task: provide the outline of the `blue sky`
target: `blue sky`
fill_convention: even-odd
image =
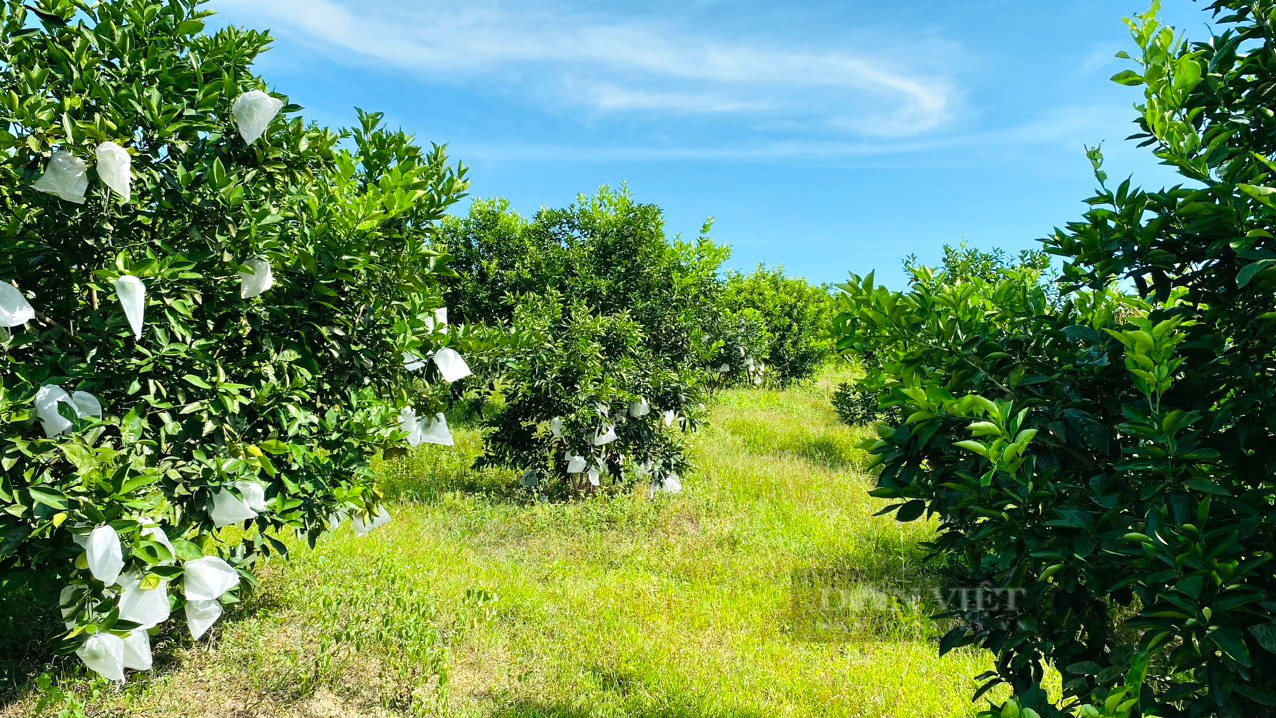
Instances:
[[[1146,9],[1147,0],[936,0],[787,2],[670,0],[616,3],[580,0],[212,0],[220,21],[272,30],[278,42],[257,66],[274,88],[306,107],[305,116],[326,124],[350,125],[356,106],[381,112],[424,142],[448,143],[451,155],[470,166],[473,197],[505,196],[525,215],[543,206],[562,206],[602,185],[627,183],[637,198],[663,207],[669,232],[694,237],[706,216],[715,218],[713,238],[734,247],[730,267],[749,269],[761,261],[823,283],[874,270],[889,284],[901,284],[900,260],[909,253],[934,260],[945,242],[1022,249],[1081,213],[1094,183],[1082,147],[1103,141],[1113,177],[1130,174],[1150,185],[1173,180],[1153,159],[1125,142],[1141,92],[1107,82],[1124,64],[1112,55],[1131,46],[1122,18]],[[1165,0],[1161,18],[1197,37],[1205,36],[1207,16],[1190,0]]]

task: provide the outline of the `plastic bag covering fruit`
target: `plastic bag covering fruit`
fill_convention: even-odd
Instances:
[[[437,331],[446,332],[448,321],[448,311],[447,307],[442,307],[434,310],[433,316],[425,318],[425,323],[428,331],[432,332]]]
[[[129,275],[124,275],[115,280],[115,290],[136,339],[140,341],[143,324],[146,292],[144,284],[136,277]]]
[[[357,536],[365,536],[373,530],[389,523],[391,518],[387,510],[383,507],[379,507],[376,514],[372,516],[370,521],[365,521],[363,517],[357,516],[352,519],[352,527]]]
[[[421,423],[417,418],[415,410],[409,406],[400,411],[398,419],[400,429],[407,434],[407,441],[410,446],[415,447],[420,445],[424,440],[423,431]]]
[[[586,466],[586,461],[584,457],[579,455],[568,456],[567,473],[572,474],[580,473],[584,471]]]
[[[123,640],[118,636],[108,633],[98,633],[89,637],[81,647],[75,653],[85,664],[88,668],[113,681],[124,681],[124,657],[125,649]]]
[[[681,493],[682,487],[679,476],[675,473],[671,473],[661,481],[657,483],[656,488],[659,491],[675,494]]]
[[[251,144],[261,137],[283,107],[283,102],[259,90],[252,90],[242,94],[233,102],[232,109],[240,135],[247,144]]]
[[[97,173],[102,182],[119,195],[125,203],[129,202],[131,194],[131,158],[128,152],[124,148],[112,141],[100,143],[96,149],[97,164],[96,169]]]
[[[143,588],[141,578],[135,574],[131,573],[121,577],[119,581],[122,590],[119,600],[119,619],[136,623],[143,629],[149,629],[167,620],[170,614],[170,605],[167,591],[168,582],[161,579],[155,587],[150,589]]]
[[[237,481],[234,485],[239,491],[241,495],[241,501],[253,511],[258,512],[263,512],[267,510],[265,494],[265,488],[259,483],[251,481]]]
[[[122,549],[118,534],[114,528],[108,525],[98,527],[90,534],[86,551],[89,569],[94,578],[109,586],[116,582],[124,565]]]
[[[211,556],[189,561],[184,564],[184,596],[189,601],[215,600],[240,583],[240,577],[235,569],[219,557]]]
[[[471,370],[459,353],[450,348],[442,348],[434,355],[434,362],[438,367],[441,375],[446,382],[451,383],[471,375]]]
[[[601,431],[597,433],[593,440],[593,446],[599,446],[609,444],[617,439],[614,426],[607,426],[605,431]]]
[[[71,428],[72,422],[58,412],[58,405],[63,402],[70,402],[70,397],[60,386],[52,385],[44,385],[37,392],[34,403],[37,414],[40,419],[47,438],[54,438]]]
[[[438,413],[433,421],[424,419],[419,422],[420,435],[422,442],[445,446],[454,446],[454,441],[443,413]]]
[[[405,371],[413,372],[418,371],[425,367],[427,361],[415,353],[405,352],[403,355]]]
[[[223,609],[219,601],[215,600],[188,600],[185,607],[185,613],[187,624],[193,639],[199,640],[207,631],[222,615]]]
[[[213,496],[213,508],[211,514],[215,527],[220,528],[256,518],[257,513],[238,497],[223,488]]]
[[[11,328],[23,325],[35,317],[34,309],[18,289],[8,282],[0,282],[0,327]]]
[[[676,413],[672,410],[667,410],[662,413],[663,422],[665,426],[672,426],[676,418]]]
[[[93,395],[87,392],[81,391],[74,391],[70,397],[71,403],[78,416],[82,418],[92,418],[100,420],[102,417],[102,408],[98,399]]]
[[[241,271],[239,275],[241,284],[241,298],[246,299],[258,296],[269,290],[273,285],[273,275],[269,262],[259,258],[245,260],[244,265],[248,267],[250,271]]]
[[[600,471],[596,468],[591,468],[588,473],[588,480],[591,485],[596,487],[600,485]]]
[[[632,402],[629,407],[629,416],[636,418],[640,418],[650,414],[651,408],[645,398],[641,398],[636,402]]]
[[[562,438],[564,431],[564,425],[562,419],[558,417],[554,417],[549,423],[551,434],[555,438]]]
[[[84,204],[86,191],[88,187],[87,166],[84,161],[65,151],[58,151],[53,154],[44,173],[36,181],[33,186],[36,190],[54,195],[64,200],[77,204]]]
[[[149,637],[145,629],[139,629],[133,631],[123,639],[124,652],[123,657],[123,666],[130,669],[146,671],[152,668],[152,657]]]

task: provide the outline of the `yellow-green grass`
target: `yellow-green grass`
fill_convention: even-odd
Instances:
[[[698,716],[969,716],[973,677],[989,667],[987,657],[969,650],[937,657],[938,632],[914,607],[881,599],[891,591],[924,592],[933,581],[919,562],[932,526],[872,516],[884,504],[868,496],[860,431],[839,425],[826,398],[839,376],[829,373],[809,386],[780,391],[724,391],[713,401],[709,426],[692,440],[695,472],[685,478],[683,495],[649,497],[644,489],[569,503],[533,503],[507,488],[517,480],[509,471],[467,469],[482,447],[475,431],[460,430],[456,449],[428,448],[384,470],[395,522],[363,539],[344,528],[311,551],[296,544],[289,561],[266,565],[257,592],[215,629],[213,642],[160,641],[154,673],[134,676],[122,691],[87,679],[72,662],[57,670],[61,692],[47,712],[86,700],[88,715],[279,716]],[[33,715],[38,693],[32,681],[0,716]]]

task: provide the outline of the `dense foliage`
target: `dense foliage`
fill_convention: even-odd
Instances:
[[[477,358],[497,400],[482,408],[483,424],[491,430],[487,460],[530,471],[524,482],[550,492],[590,490],[589,470],[610,476],[609,482],[648,476],[658,488],[685,467],[675,429],[694,429],[695,405],[713,375],[708,370],[736,357],[761,329],[757,321],[730,321],[719,313],[721,289],[718,269],[729,253],[707,239],[708,224],[695,242],[668,241],[659,207],[636,202],[628,192],[603,188],[594,197],[581,197],[567,209],[543,209],[529,220],[513,212],[505,201],[475,201],[467,217],[448,219],[441,234],[464,279],[449,285],[446,297],[454,319],[487,327],[490,350]],[[616,429],[615,444],[593,446],[594,433],[605,425]],[[628,417],[628,407],[644,398],[652,409],[645,417]],[[562,421],[561,437],[546,432],[549,420]],[[568,474],[568,456],[589,460],[587,469],[574,462]]]
[[[569,301],[552,291],[545,295],[523,295],[509,324],[503,326],[507,339],[492,364],[483,364],[484,373],[499,377],[499,401],[489,408],[486,423],[490,428],[487,461],[524,468],[523,484],[549,495],[566,495],[619,485],[627,479],[644,478],[656,489],[678,490],[686,462],[678,433],[695,427],[700,411],[698,383],[676,367],[667,367],[655,356],[640,325],[625,314],[597,315],[581,301]]]
[[[754,272],[746,274],[733,272],[727,276],[722,304],[728,317],[758,317],[766,332],[766,352],[756,356],[756,361],[766,368],[769,376],[782,385],[810,377],[832,352],[833,344],[827,330],[835,310],[833,297],[826,289],[811,285],[804,279],[786,276],[782,267],[770,269],[760,265]]]
[[[636,202],[628,190],[614,191],[604,187],[593,197],[582,196],[566,209],[542,209],[529,220],[512,211],[504,200],[474,201],[467,217],[447,219],[442,229],[442,241],[455,258],[452,265],[466,280],[448,284],[445,296],[453,317],[457,322],[491,324],[514,317],[516,297],[558,291],[568,301],[582,303],[599,316],[626,313],[642,328],[648,348],[671,365],[703,367],[711,347],[705,347],[706,327],[719,301],[718,270],[730,253],[707,238],[708,223],[696,242],[668,241],[658,206]]]
[[[181,609],[197,637],[237,595],[257,555],[284,550],[275,532],[302,532],[312,540],[348,513],[361,531],[386,519],[367,462],[376,452],[403,442],[400,410],[411,407],[429,417],[439,410],[435,363],[414,374],[404,367],[404,353],[426,356],[451,341],[434,322],[446,257],[429,248],[433,225],[465,189],[463,175],[438,148],[422,151],[408,136],[379,128],[379,115],[361,114],[357,129],[337,132],[301,122],[294,107],[265,94],[249,67],[271,41],[267,34],[230,27],[205,35],[202,0],[122,0],[105,4],[44,0],[26,6],[6,1],[0,15],[0,238],[0,399],[0,583],[61,595],[71,649],[97,670],[118,679],[120,667],[149,667],[145,630]]]
[[[966,585],[1012,589],[1015,597],[953,612],[961,623],[943,639],[942,649],[971,644],[991,649],[997,663],[988,685],[1008,681],[1018,698],[992,713],[1002,716],[1060,715],[1041,689],[1047,662],[1062,671],[1065,699],[1096,702],[1074,710],[1083,716],[1269,716],[1276,705],[1276,579],[1271,563],[1276,536],[1276,236],[1276,187],[1270,94],[1276,83],[1276,43],[1270,1],[1221,0],[1211,5],[1219,31],[1208,43],[1184,43],[1150,13],[1130,22],[1139,49],[1138,66],[1113,78],[1125,85],[1146,87],[1138,138],[1185,178],[1185,184],[1156,192],[1108,184],[1097,149],[1091,153],[1100,187],[1085,217],[1046,239],[1045,249],[1064,260],[1057,294],[1029,267],[1002,267],[957,281],[918,266],[908,292],[890,292],[854,276],[844,288],[850,301],[835,323],[843,350],[879,352],[871,371],[905,421],[883,428],[873,451],[881,470],[875,495],[895,499],[898,520],[936,514],[941,522],[935,548],[959,560]]]
[[[840,421],[849,426],[866,426],[882,421],[890,421],[894,419],[894,413],[889,409],[882,409],[879,396],[876,392],[867,391],[857,383],[841,382],[831,396],[833,407]]]

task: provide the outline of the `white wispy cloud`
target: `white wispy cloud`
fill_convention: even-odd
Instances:
[[[962,99],[948,68],[959,47],[926,35],[895,41],[894,53],[861,42],[822,47],[784,37],[741,38],[654,19],[623,14],[619,3],[610,12],[542,3],[442,0],[216,0],[213,6],[231,16],[300,40],[334,60],[389,69],[438,81],[464,81],[486,89],[521,94],[531,101],[597,113],[649,114],[654,118],[728,115],[745,123],[794,123],[813,135],[901,138],[921,137],[947,127]]]
[[[1083,148],[1108,141],[1119,147],[1118,141],[1133,130],[1130,110],[1099,105],[1073,105],[1056,108],[1018,124],[957,133],[945,133],[927,137],[827,140],[799,138],[752,142],[702,143],[687,145],[618,144],[606,146],[531,142],[509,143],[460,143],[454,147],[464,158],[513,162],[629,162],[718,161],[764,162],[788,160],[879,166],[928,166],[968,163],[972,156],[1027,162],[1039,160],[1042,152],[1071,154],[1081,158]],[[964,150],[956,155],[942,154],[943,150]]]

